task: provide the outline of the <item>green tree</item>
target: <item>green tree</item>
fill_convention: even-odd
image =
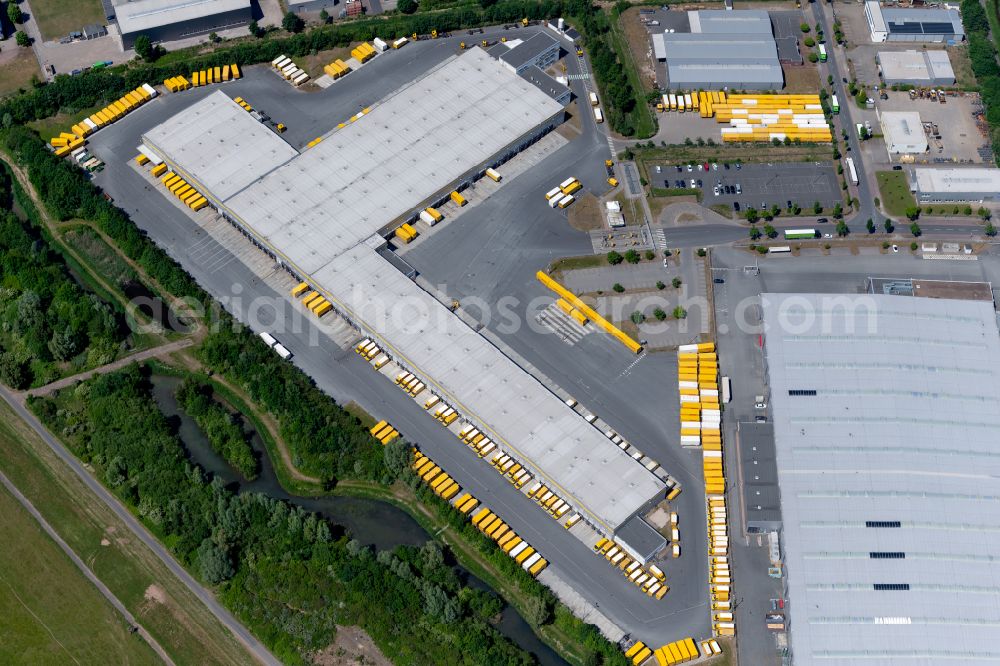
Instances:
[[[917,206],[910,206],[905,209],[905,215],[908,219],[912,221],[918,219],[920,215],[921,209]]]
[[[305,24],[303,19],[293,12],[290,11],[285,13],[282,20],[282,28],[288,32],[293,33],[299,33],[304,29]]]
[[[800,24],[800,28],[803,33],[808,33],[811,31],[811,27],[806,23],[804,22]]]
[[[150,62],[154,59],[154,49],[150,37],[144,34],[140,34],[135,38],[133,47],[137,55],[145,61]]]
[[[823,211],[823,207],[822,205],[819,201],[815,201],[813,207],[813,213],[816,215],[820,215]]]
[[[621,254],[613,250],[608,252],[606,256],[607,260],[610,265],[616,265],[621,264],[624,258]]]
[[[672,312],[673,317],[678,320],[686,318],[688,312],[682,307],[677,305]]]
[[[844,220],[839,220],[836,226],[836,231],[839,237],[844,237],[849,234],[849,230],[848,226]]]
[[[657,281],[656,284],[656,289],[661,290],[665,289],[666,285],[661,281]]]
[[[838,219],[843,217],[843,207],[841,203],[837,202],[834,207],[832,213],[833,217]]]
[[[667,318],[667,313],[661,308],[658,307],[654,309],[653,315],[657,321],[663,321]]]
[[[759,214],[757,210],[753,208],[750,208],[746,210],[745,216],[748,222],[752,225],[756,223],[759,218]]]
[[[918,223],[914,222],[910,225],[910,230],[911,234],[915,237],[919,237],[922,233],[922,231]]]
[[[612,288],[616,293],[622,293],[626,290],[625,289],[620,283],[615,283]]]
[[[29,379],[28,371],[24,363],[20,362],[11,352],[0,352],[0,381],[12,388],[17,389],[22,389],[27,386]]]
[[[331,20],[330,14],[325,10],[327,9],[322,9],[319,15],[320,21],[325,24],[330,24]]]
[[[810,63],[817,63],[819,59],[818,55],[814,52],[809,52],[808,56],[807,57]]]
[[[674,277],[671,283],[674,288],[678,288],[682,285],[682,281],[680,277]]]
[[[699,257],[706,257],[707,255],[707,250],[704,248],[698,248],[696,251],[696,255]]]
[[[644,314],[638,311],[634,311],[630,317],[631,321],[637,325],[642,324],[646,318]]]
[[[985,226],[984,233],[989,237],[993,237],[997,235],[997,230],[995,226],[992,222],[988,221]]]
[[[917,243],[914,241],[915,242],[911,242],[910,247],[911,251],[916,251],[918,248],[919,247]]]
[[[18,4],[12,0],[9,0],[7,4],[7,15],[12,24],[21,24],[23,21],[23,14]]]
[[[248,27],[250,34],[255,37],[259,38],[264,36],[265,32],[259,25],[257,21],[251,21]]]
[[[637,264],[640,260],[640,256],[638,252],[634,250],[630,249],[625,253],[624,258],[628,263],[633,264]]]
[[[755,241],[761,238],[762,234],[759,228],[755,225],[751,225],[749,229],[749,236],[752,241]]]
[[[777,237],[778,233],[774,226],[769,224],[765,224],[763,229],[764,233],[767,237],[772,239]]]
[[[815,40],[811,37],[808,37],[804,39],[804,43],[806,47],[811,48],[815,46],[816,44]]]
[[[983,221],[987,221],[991,219],[992,215],[991,211],[985,207],[980,207],[977,212],[978,215]]]
[[[893,220],[887,218],[884,222],[884,228],[886,233],[892,233],[894,230]]]
[[[209,35],[209,39],[212,43],[216,43],[221,42],[221,39],[217,33],[213,32],[212,31]]]
[[[647,250],[644,254],[646,260],[653,260],[655,257],[655,253],[651,250]]]
[[[966,205],[963,210],[963,214],[966,215],[971,215],[973,211],[971,205]]]
[[[399,0],[397,4],[397,10],[405,14],[412,14],[416,12],[418,8],[416,0]]]
[[[409,468],[412,457],[410,445],[401,438],[397,438],[386,445],[383,450],[383,461],[391,479],[395,479],[400,478],[404,471]]]
[[[198,549],[197,554],[199,571],[203,579],[211,585],[217,585],[231,578],[235,572],[228,555],[224,552],[210,539],[206,538]]]
[[[544,597],[539,595],[530,595],[525,600],[525,619],[533,626],[537,627],[542,626],[548,623],[552,616],[550,605]]]
[[[868,218],[866,223],[866,227],[867,231],[871,234],[875,233],[876,227],[872,218]]]

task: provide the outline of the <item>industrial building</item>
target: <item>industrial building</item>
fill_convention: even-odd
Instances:
[[[781,508],[790,662],[800,666],[855,666],[859,664],[958,664],[1000,662],[1000,647],[990,637],[1000,623],[1000,558],[1000,457],[995,446],[1000,436],[1000,336],[993,300],[962,300],[867,294],[763,294],[764,344],[771,396]]]
[[[145,145],[204,193],[226,218],[247,233],[298,278],[308,282],[344,316],[485,433],[599,529],[610,535],[665,492],[665,484],[423,289],[385,257],[385,236],[405,221],[481,176],[486,167],[499,165],[563,122],[564,107],[532,83],[501,66],[482,49],[474,48],[450,59],[324,136],[323,140],[300,153],[240,108],[219,90],[142,136]]]
[[[106,18],[116,21],[120,32],[124,49],[131,49],[137,36],[143,33],[154,42],[171,41],[247,25],[253,20],[250,0],[113,0],[114,13]]]
[[[910,182],[911,189],[919,203],[926,203],[946,201],[977,202],[993,202],[1000,201],[1000,169],[984,167],[956,168],[942,167],[917,167],[912,170]]]
[[[881,111],[879,117],[885,142],[889,155],[906,154],[919,154],[928,151],[928,144],[919,113],[909,111],[903,112]]]
[[[651,35],[655,59],[665,62],[668,88],[672,90],[717,90],[728,89],[751,90],[779,90],[784,86],[784,80],[770,19],[766,11],[752,10],[721,11],[717,10],[688,11],[688,20],[691,32],[664,32]]]
[[[498,44],[491,49],[490,53],[496,56],[502,64],[517,74],[521,74],[532,66],[543,70],[555,63],[559,59],[560,45],[556,40],[545,32],[539,32],[526,40],[516,40],[511,42]]]
[[[879,43],[888,41],[907,42],[956,43],[963,41],[965,36],[960,13],[955,9],[882,7],[877,0],[866,0],[864,10],[873,43]]]
[[[880,51],[875,55],[882,77],[886,85],[905,84],[917,86],[949,86],[955,84],[955,75],[947,51],[943,50]]]

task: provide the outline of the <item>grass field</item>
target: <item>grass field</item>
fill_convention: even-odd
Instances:
[[[83,575],[16,499],[0,487],[0,539],[5,544],[0,553],[0,663],[91,663],[156,664],[160,660],[144,640],[128,632],[128,623]]]
[[[892,216],[899,217],[904,216],[907,208],[916,206],[915,199],[910,191],[905,172],[901,171],[881,171],[876,173],[880,194],[881,203],[884,209]]]
[[[149,549],[135,539],[127,528],[37,436],[4,402],[0,400],[0,468],[33,504],[73,550],[150,632],[177,663],[252,664],[251,658],[235,639]],[[95,660],[91,663],[125,663],[125,660]],[[72,661],[64,658],[51,663],[68,663]],[[0,576],[10,570],[0,565]],[[12,662],[0,655],[0,664]]]
[[[73,125],[79,123],[82,119],[92,115],[104,107],[104,103],[91,108],[84,109],[72,114],[61,113],[48,117],[44,119],[27,123],[28,126],[37,131],[42,139],[47,142],[51,138],[60,134],[60,132],[68,131]]]
[[[3,53],[0,53],[0,99],[21,89],[26,89],[31,87],[32,76],[42,77],[33,49],[18,47],[14,43],[12,38],[3,43]],[[12,57],[9,50],[15,50]]]
[[[106,24],[106,20],[101,0],[32,0],[30,7],[45,41],[57,40],[67,35],[71,32],[82,30],[83,26],[90,24]]]
[[[623,72],[631,83],[635,92],[635,109],[630,113],[635,129],[635,135],[630,138],[639,139],[649,138],[657,132],[657,121],[645,98],[647,89],[643,84],[634,58],[623,29],[620,19],[612,23],[612,29],[609,33],[615,50],[622,65]]]

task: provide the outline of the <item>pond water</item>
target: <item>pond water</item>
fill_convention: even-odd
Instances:
[[[250,443],[260,462],[260,475],[253,481],[246,480],[228,464],[222,456],[216,453],[199,427],[178,405],[174,394],[182,379],[163,375],[152,375],[151,380],[153,397],[161,412],[174,423],[191,459],[210,474],[237,488],[238,492],[259,492],[320,514],[334,525],[342,526],[357,540],[380,550],[394,548],[401,545],[420,546],[430,538],[424,529],[404,511],[388,503],[376,500],[338,496],[304,497],[290,494],[280,485],[263,442],[258,434],[244,421],[247,431],[252,433]],[[506,605],[496,628],[523,649],[533,654],[542,666],[567,666],[567,662],[537,637],[529,625],[513,608]],[[455,568],[469,586],[481,589],[491,589],[486,584],[459,566]]]

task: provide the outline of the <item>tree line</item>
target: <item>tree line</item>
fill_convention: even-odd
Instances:
[[[218,586],[219,597],[284,663],[308,663],[312,654],[331,645],[338,625],[360,625],[395,663],[416,665],[487,664],[526,666],[534,660],[499,633],[491,623],[503,605],[492,593],[471,589],[454,573],[452,556],[433,541],[420,548],[406,547],[375,553],[314,513],[258,493],[232,493],[220,480],[211,480],[186,458],[181,444],[151,397],[149,379],[137,365],[94,378],[49,398],[31,398],[29,405],[51,430],[62,433],[69,447],[165,542],[183,563],[209,585]]]
[[[128,332],[122,313],[95,294],[85,290],[75,282],[62,256],[52,248],[40,228],[13,213],[14,182],[7,165],[0,161],[0,381],[16,389],[48,383],[62,375],[111,362],[123,348]]]
[[[968,43],[968,52],[972,68],[980,88],[980,94],[983,102],[985,118],[989,129],[989,139],[993,148],[994,160],[1000,165],[1000,68],[997,61],[997,51],[993,40],[1000,38],[997,34],[990,38],[990,24],[986,11],[978,0],[962,0],[960,9]],[[990,11],[999,12],[997,0],[992,0],[987,3]]]

